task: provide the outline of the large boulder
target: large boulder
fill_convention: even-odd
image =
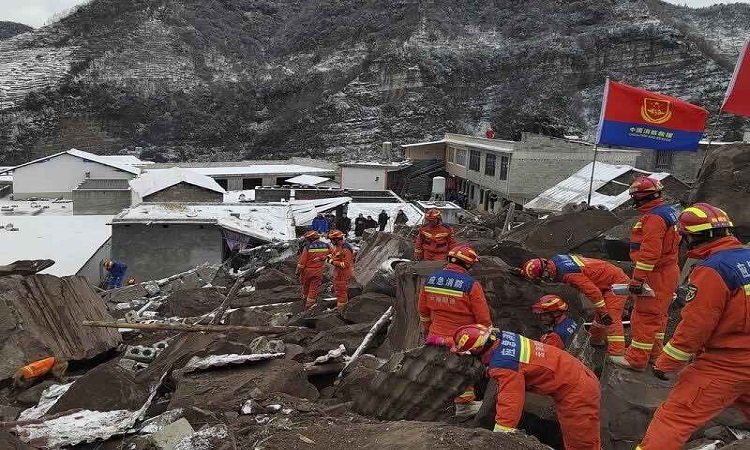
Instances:
[[[390,296],[374,292],[367,292],[359,296],[349,300],[341,313],[344,319],[352,323],[371,323],[376,321],[385,313],[387,309],[393,305],[395,299]]]
[[[383,262],[391,258],[401,258],[410,259],[413,254],[413,241],[397,234],[387,233],[376,233],[367,240],[358,253],[354,273],[355,280],[362,286],[367,286]]]
[[[306,347],[306,353],[311,356],[316,357],[324,355],[329,351],[337,348],[341,345],[344,345],[350,355],[359,347],[365,336],[372,327],[372,323],[363,323],[343,326],[323,331],[319,333],[311,339]]]
[[[213,311],[221,305],[224,299],[222,294],[213,288],[186,289],[171,293],[164,301],[157,311],[163,316],[168,317],[196,317]]]
[[[18,275],[25,276],[34,274],[46,269],[54,265],[55,261],[47,259],[48,260],[19,260],[7,265],[0,265],[0,277],[12,275]]]
[[[67,360],[77,360],[88,359],[117,347],[123,341],[117,329],[89,327],[81,325],[84,320],[112,320],[102,300],[84,277],[73,276],[60,278],[50,275],[36,274],[24,277],[17,275],[0,277],[0,380],[9,378],[16,369],[32,361],[52,355]]]
[[[301,291],[299,286],[292,285],[286,286],[279,286],[269,289],[262,289],[249,292],[245,294],[241,294],[230,300],[230,307],[237,308],[291,302],[301,302]]]
[[[271,321],[272,316],[271,314],[260,309],[252,308],[239,308],[230,312],[225,320],[229,325],[256,326],[268,326]]]
[[[275,268],[267,268],[261,271],[260,275],[253,280],[253,284],[255,288],[260,290],[265,289],[269,289],[280,286],[286,286],[299,284],[298,278],[289,275]]]

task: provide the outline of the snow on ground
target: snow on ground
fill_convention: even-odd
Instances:
[[[52,215],[57,216],[71,216],[73,213],[73,205],[71,201],[57,202],[53,202],[48,200],[40,201],[14,201],[7,197],[0,199],[0,222],[6,216],[48,216]]]
[[[242,201],[239,196],[244,195],[244,201],[251,202],[255,200],[255,189],[250,190],[228,191],[224,194],[224,203],[239,203]]]
[[[390,217],[385,229],[385,231],[392,231],[396,215],[401,208],[406,214],[409,220],[406,225],[411,226],[422,222],[423,213],[413,205],[408,203],[350,203],[348,207],[347,216],[352,219],[352,230],[354,226],[354,220],[361,212],[365,218],[369,215],[377,221],[378,216],[383,209]]]
[[[111,236],[111,228],[108,224],[112,216],[87,215],[83,216],[60,216],[50,215],[28,216],[16,216],[0,215],[0,265],[9,264],[17,260],[32,259],[52,259],[56,264],[42,272],[58,276],[75,275]],[[5,228],[11,223],[19,231],[9,231]]]

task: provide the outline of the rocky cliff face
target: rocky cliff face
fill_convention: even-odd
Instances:
[[[29,26],[19,23],[7,21],[0,21],[0,40],[5,39],[33,30],[33,28]]]
[[[523,131],[592,135],[598,116],[605,76],[673,94],[715,110],[720,101],[743,39],[750,30],[750,6],[741,4],[696,10],[671,6],[656,0],[609,1],[603,0],[549,1],[472,0],[459,3],[443,0],[95,0],[55,24],[0,42],[0,83],[8,87],[0,101],[0,163],[11,164],[70,146],[115,151],[125,147],[143,147],[148,155],[166,159],[268,157],[294,154],[341,158],[364,157],[377,153],[378,143],[389,139],[397,145],[437,137],[445,132],[478,133],[494,124],[502,138],[515,138]],[[735,120],[721,128],[722,135],[739,129],[743,122]]]

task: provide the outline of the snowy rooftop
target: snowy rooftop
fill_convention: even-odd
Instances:
[[[99,155],[75,149],[71,149],[66,151],[58,153],[34,160],[11,168],[13,170],[32,164],[46,161],[65,154],[77,157],[89,161],[94,162],[118,169],[122,171],[138,175],[140,173],[140,169],[136,168],[130,163],[122,163],[124,157],[126,161],[133,159],[141,163],[141,161],[131,156],[125,157],[121,155],[109,156],[103,155]]]
[[[382,168],[393,171],[400,170],[408,167],[412,165],[411,161],[388,162],[368,161],[351,161],[339,163],[341,167],[363,167]]]
[[[6,197],[0,200],[0,220],[3,220],[3,216],[69,216],[73,214],[73,204],[71,201],[61,202],[55,202],[47,200],[43,201],[14,201]]]
[[[306,186],[315,186],[331,181],[331,179],[329,178],[312,175],[304,174],[285,180],[287,183],[292,184]]]
[[[42,272],[58,276],[75,275],[96,252],[111,237],[111,228],[107,224],[112,216],[82,215],[84,216],[0,216],[0,227],[4,227],[11,222],[18,231],[10,231],[0,228],[0,265],[5,265],[17,260],[30,259],[52,259],[57,263]]]
[[[401,147],[407,148],[411,147],[427,145],[440,144],[442,144],[448,142],[444,139],[439,140],[435,141],[421,142],[401,145]]]
[[[442,201],[438,202],[432,201],[417,201],[418,205],[425,210],[434,208],[444,210],[452,209],[456,209],[460,210],[462,208],[454,203]]]
[[[254,175],[285,174],[294,175],[298,174],[331,173],[331,170],[323,168],[293,164],[260,164],[256,165],[233,166],[219,167],[192,167],[188,169],[208,176],[219,176],[223,175],[227,176],[236,175]],[[145,168],[149,171],[162,170],[164,169],[151,169]]]
[[[523,208],[545,211],[561,211],[566,204],[576,204],[587,201],[592,167],[594,163],[590,163],[570,177],[543,192],[538,196],[525,204]],[[596,167],[594,175],[593,190],[591,206],[604,206],[611,211],[629,201],[628,185],[622,182],[622,192],[617,195],[608,195],[596,192],[601,188],[618,177],[631,171],[647,175],[660,180],[662,180],[672,175],[663,172],[653,173],[640,170],[628,165],[614,165],[600,162],[596,162]]]
[[[226,191],[212,178],[192,170],[175,167],[170,169],[149,171],[130,181],[131,188],[142,198],[170,187],[183,182],[192,185],[200,187],[223,194]]]
[[[265,241],[282,240],[290,240],[295,238],[294,225],[302,225],[309,224],[318,212],[326,211],[351,201],[347,196],[338,198],[309,201],[266,203],[143,203],[125,210],[112,219],[112,223],[201,223],[212,224]]]

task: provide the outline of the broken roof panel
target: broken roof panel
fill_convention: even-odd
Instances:
[[[576,204],[587,201],[593,161],[568,178],[548,189],[524,205],[524,208],[545,211],[561,211],[566,204]],[[652,173],[637,169],[629,165],[614,165],[596,161],[596,168],[594,172],[593,190],[591,204],[593,206],[603,206],[609,210],[613,210],[629,201],[628,187],[625,183],[621,192],[616,195],[609,195],[598,192],[601,188],[622,175],[631,172],[647,175],[660,180],[662,180],[672,175],[662,172]]]
[[[303,174],[286,180],[285,179],[286,183],[307,186],[317,186],[324,183],[332,181],[329,178],[312,175],[307,174]]]
[[[291,202],[291,208],[295,223],[298,226],[309,225],[318,213],[324,213],[351,202],[351,197],[336,197],[334,198],[329,198],[310,200],[299,200]]]
[[[0,216],[0,264],[8,264],[16,260],[31,259],[52,259],[56,264],[41,272],[58,276],[75,275],[111,236],[111,229],[107,224],[112,216],[91,215],[71,216],[56,216],[41,215],[37,216]],[[4,227],[10,223],[19,231],[7,231]]]
[[[142,198],[183,182],[192,185],[223,194],[226,192],[213,178],[201,174],[191,169],[186,169],[175,167],[169,169],[163,169],[147,171],[139,177],[130,181],[130,185],[135,192]]]

